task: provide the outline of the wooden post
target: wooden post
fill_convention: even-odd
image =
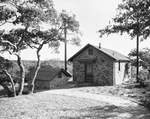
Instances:
[[[137,64],[136,77],[136,82],[139,83],[139,33],[140,29],[139,24],[139,18],[138,14],[139,16],[138,12],[138,8],[137,11],[137,61],[136,66]],[[137,2],[137,1],[136,0],[136,2]]]
[[[137,67],[136,74],[136,80],[138,84],[139,82],[139,33],[137,31],[137,65],[136,63]]]

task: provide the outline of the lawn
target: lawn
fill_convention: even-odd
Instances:
[[[120,119],[119,115],[123,115],[127,111],[123,108],[114,106],[114,105],[105,102],[93,100],[74,97],[68,96],[58,95],[49,93],[49,91],[44,91],[46,92],[39,92],[29,95],[24,95],[13,98],[0,98],[0,119],[88,119],[109,118],[113,118]],[[143,100],[150,99],[150,88],[143,88],[131,83],[126,84],[122,85],[112,86],[87,86],[83,85],[81,86],[75,85],[71,83],[71,87],[74,87],[73,90],[95,94],[101,94],[117,96],[131,100],[138,103],[143,104]],[[124,117],[128,116],[130,115],[124,115],[126,116]],[[131,113],[129,109],[129,113]]]
[[[106,117],[106,113],[104,109],[107,108],[115,108],[114,106],[109,104],[105,102],[96,101],[85,99],[72,97],[59,95],[54,95],[46,93],[37,93],[30,95],[26,95],[13,98],[1,98],[0,101],[0,119],[64,119],[73,118],[71,119],[78,118],[82,118],[80,119],[87,117],[91,118]],[[112,116],[111,111],[109,115],[108,113],[107,116]],[[99,107],[99,112],[98,110]]]

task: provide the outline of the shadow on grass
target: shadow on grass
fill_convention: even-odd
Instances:
[[[42,92],[50,90],[54,90],[65,89],[80,88],[85,87],[94,87],[94,85],[90,83],[81,83],[81,84],[74,82],[70,81],[72,82],[68,82],[68,84],[60,87],[49,89],[35,89],[34,93]]]
[[[7,97],[6,92],[4,89],[0,89],[0,98],[2,98]]]
[[[69,116],[61,116],[60,119],[108,119],[106,118],[111,119],[150,119],[150,114],[144,114],[138,113],[140,112],[136,109],[133,109],[133,107],[126,107],[128,108],[118,107],[113,105],[109,105],[109,106],[102,107],[100,106],[92,107],[84,109],[79,110],[75,110],[79,112],[80,112],[79,116],[75,115]],[[69,110],[68,108],[66,111]],[[63,110],[65,110],[64,108]]]

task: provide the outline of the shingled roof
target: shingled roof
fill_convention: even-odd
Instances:
[[[116,51],[108,49],[101,47],[100,48],[96,46],[89,44],[88,44],[84,47],[74,55],[70,58],[69,57],[68,61],[73,61],[74,58],[87,48],[90,47],[92,47],[106,54],[112,58],[117,61],[121,61],[130,62],[130,59],[127,57]]]
[[[36,80],[45,80],[50,81],[54,79],[56,75],[57,75],[61,72],[63,72],[66,76],[71,77],[71,75],[62,68],[54,68],[47,66],[49,67],[41,68],[40,68],[37,75]],[[26,74],[26,79],[32,79],[34,75],[35,71],[35,69],[32,70],[32,71]]]

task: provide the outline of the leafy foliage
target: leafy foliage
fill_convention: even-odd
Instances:
[[[48,15],[48,13],[56,12],[53,7],[53,2],[50,0],[24,0],[26,1],[18,0],[1,0],[0,2],[3,3],[0,7],[1,12],[0,13],[0,21],[1,25],[2,25],[9,22],[15,24],[15,25],[18,24],[22,23],[22,25],[27,26],[32,24],[32,27],[36,26],[43,21],[48,20],[49,17],[50,19],[50,15]],[[44,11],[42,10],[46,8],[50,8]],[[45,14],[46,12],[47,14]]]
[[[20,54],[21,52],[21,50],[23,50],[29,47],[30,46],[29,44],[33,43],[32,40],[33,39],[35,38],[35,34],[32,32],[34,29],[39,30],[41,26],[40,26],[43,22],[47,22],[49,21],[49,18],[52,17],[51,21],[53,18],[52,13],[55,14],[56,14],[56,12],[54,8],[51,0],[32,0],[34,1],[28,0],[23,1],[21,0],[5,0],[1,1],[2,5],[0,7],[1,12],[0,13],[1,17],[0,18],[0,25],[3,25],[7,23],[11,23],[17,26],[19,28],[10,30],[9,32],[1,31],[0,36],[0,44],[2,47],[2,51],[6,51],[17,56],[17,62],[20,70],[19,75],[20,73],[20,77],[19,86],[18,95],[22,93],[24,86],[25,71],[24,66],[22,62]],[[42,48],[40,45],[40,49]],[[49,23],[53,23],[51,22],[49,22]]]
[[[12,67],[12,62],[7,59],[3,58],[5,57],[0,56],[0,69],[2,70],[6,69],[7,70]]]
[[[6,92],[8,97],[15,97],[16,96],[16,92],[14,84],[14,81],[11,75],[8,71],[12,66],[12,62],[0,56],[0,67],[2,71],[1,73],[0,71],[0,85],[4,87],[2,88],[4,88]],[[11,90],[8,86],[8,83],[10,83],[12,87],[12,88]]]
[[[20,55],[22,50],[26,49],[30,47],[36,49],[37,56],[38,62],[37,60],[36,72],[31,84],[32,87],[33,85],[32,92],[33,92],[34,85],[34,81],[39,68],[40,68],[40,52],[44,45],[48,44],[52,49],[53,47],[56,52],[60,44],[60,41],[64,41],[66,40],[63,35],[65,35],[61,32],[64,30],[64,27],[71,31],[71,32],[78,33],[79,27],[79,22],[75,20],[75,15],[71,16],[69,16],[64,10],[59,16],[54,8],[54,5],[52,1],[53,0],[1,0],[2,5],[0,7],[0,26],[1,26],[7,23],[11,23],[19,28],[13,29],[7,32],[5,31],[0,31],[0,44],[2,47],[2,52],[6,51],[17,56],[17,61],[20,71],[20,85],[19,90],[23,90],[25,71],[23,63]],[[42,26],[43,24],[47,24],[51,27],[48,30],[44,30]],[[79,44],[80,39],[76,36],[72,41],[77,44]],[[23,92],[18,90],[19,94]]]
[[[141,40],[146,39],[149,37],[150,33],[150,24],[149,26],[150,18],[150,1],[148,0],[122,0],[122,3],[118,5],[118,6],[117,10],[118,12],[115,18],[114,17],[111,23],[103,29],[99,30],[100,34],[101,37],[106,34],[108,35],[112,33],[119,33],[121,34],[126,33],[130,35],[132,39],[138,34],[140,37],[141,35]]]
[[[150,49],[148,48],[144,48],[140,50],[138,56],[139,54],[139,66],[140,66],[149,71],[150,74]],[[132,60],[132,63],[135,67],[136,65],[136,59],[135,58],[137,55],[136,49],[132,50],[129,54],[129,56]]]
[[[0,84],[5,81],[10,81],[8,80],[7,80],[6,76],[4,72],[4,70],[9,70],[12,66],[12,62],[7,59],[5,59],[5,58],[0,56],[0,70],[1,68],[0,73]]]
[[[78,33],[79,29],[79,22],[76,20],[76,16],[73,14],[71,17],[64,9],[60,14],[59,16],[60,20],[61,23],[64,28],[64,24],[66,24],[66,28],[72,32],[74,32]]]
[[[65,36],[65,28],[66,30],[66,35],[71,35],[73,36],[69,39],[67,39],[64,41],[71,43],[71,44],[79,46],[81,41],[78,35],[81,35],[81,33],[79,29],[80,25],[79,26],[79,21],[76,20],[76,16],[73,14],[71,15],[64,10],[61,10],[63,11],[59,14],[59,18],[58,25],[61,33]]]

